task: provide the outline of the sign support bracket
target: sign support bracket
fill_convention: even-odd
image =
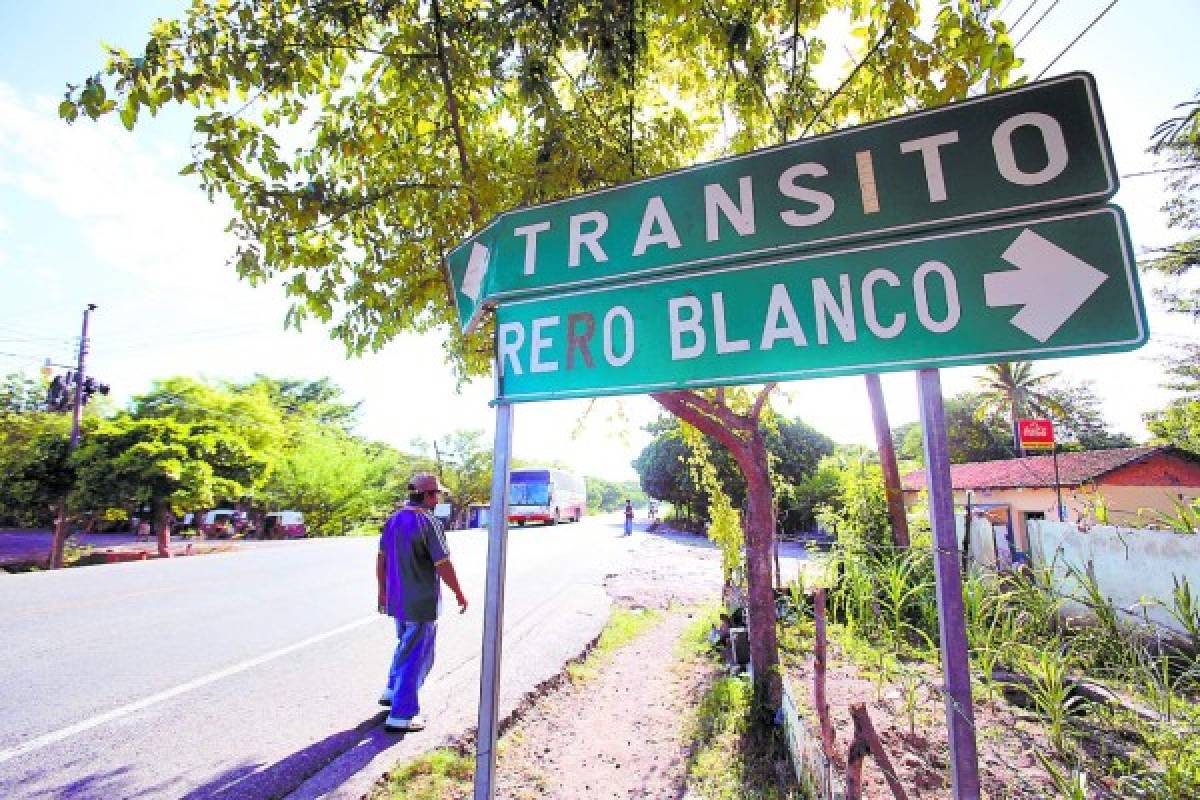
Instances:
[[[476,758],[473,800],[491,800],[494,796],[497,732],[499,717],[499,699],[508,523],[508,492],[514,407],[508,402],[498,402],[496,406],[496,420],[493,459],[493,473],[489,514],[486,592],[481,663],[479,706],[476,740]]]
[[[922,369],[917,372],[920,411],[928,479],[929,507],[934,543],[934,556],[940,640],[953,796],[959,800],[980,800],[977,747],[971,691],[958,544],[955,527],[953,496],[940,374],[938,369]]]

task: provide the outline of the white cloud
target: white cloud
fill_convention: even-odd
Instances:
[[[154,378],[180,373],[238,380],[259,373],[312,377],[331,376],[352,398],[364,400],[361,428],[364,434],[405,447],[415,437],[433,438],[464,427],[492,432],[491,381],[475,381],[457,392],[436,335],[401,337],[379,353],[352,360],[315,324],[302,333],[282,331],[285,303],[277,287],[253,288],[238,281],[226,260],[234,245],[224,228],[227,218],[222,207],[211,205],[192,179],[176,175],[186,156],[187,141],[156,136],[154,121],[129,134],[114,121],[62,123],[52,102],[27,99],[0,81],[0,190],[37,212],[41,230],[13,231],[11,236],[28,248],[52,231],[64,240],[78,238],[66,263],[55,263],[47,253],[22,258],[29,272],[20,297],[0,297],[0,313],[42,330],[78,332],[78,312],[87,301],[100,304],[92,323],[92,370],[113,385],[119,398],[144,390]],[[526,459],[562,461],[586,472],[631,477],[629,462],[645,438],[635,429],[654,413],[633,414],[634,425],[609,421],[604,410],[618,407],[609,400],[590,415],[583,435],[572,437],[587,403],[577,401],[523,406],[516,415],[514,453]],[[28,312],[35,294],[52,287],[63,311],[52,319]],[[650,410],[650,400],[632,400],[622,405]]]

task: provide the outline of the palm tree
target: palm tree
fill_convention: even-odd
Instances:
[[[981,420],[993,415],[1008,414],[1011,425],[1014,451],[1018,456],[1022,454],[1019,439],[1018,419],[1030,413],[1042,416],[1062,415],[1064,410],[1049,392],[1049,383],[1059,374],[1051,373],[1034,375],[1032,362],[1019,361],[1015,362],[1001,362],[987,366],[979,381],[983,394],[981,405],[976,412],[976,417]]]

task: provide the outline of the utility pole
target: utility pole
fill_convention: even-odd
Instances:
[[[74,377],[75,385],[73,400],[73,414],[71,435],[69,442],[68,457],[78,446],[82,416],[86,360],[89,340],[88,334],[90,314],[98,307],[94,304],[89,303],[83,313],[83,317],[76,372]],[[67,534],[67,496],[65,492],[59,504],[59,515],[56,523],[49,562],[50,569],[62,568]]]
[[[880,377],[877,373],[866,373],[864,377],[869,398],[881,467],[883,472],[888,510],[892,528],[893,543],[898,547],[908,547],[910,542],[907,520],[894,446],[884,398],[882,393]]]
[[[74,451],[78,444],[82,416],[86,358],[88,350],[88,331],[90,314],[98,307],[94,304],[88,304],[83,314],[83,319],[77,366],[74,399],[72,428],[70,442],[70,450]]]

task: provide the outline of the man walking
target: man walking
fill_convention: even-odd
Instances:
[[[382,532],[376,568],[379,611],[395,618],[397,643],[385,690],[379,702],[391,709],[384,726],[388,732],[409,732],[422,730],[425,724],[419,713],[418,693],[433,664],[441,585],[443,579],[454,594],[461,613],[466,612],[468,604],[450,559],[441,523],[431,513],[445,490],[436,476],[419,472],[410,479],[408,503],[389,518]]]
[[[633,532],[634,510],[630,500],[626,498],[624,513],[624,536],[631,536]]]

